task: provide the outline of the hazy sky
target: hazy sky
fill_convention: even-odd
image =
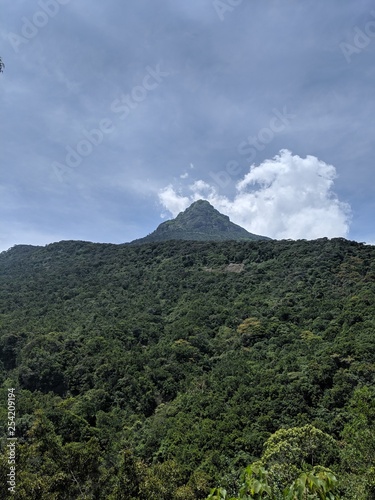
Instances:
[[[2,4],[1,53],[6,68],[0,76],[1,94],[0,251],[19,243],[40,244],[69,239],[121,243],[149,234],[164,218],[173,216],[196,199],[204,198],[250,231],[276,238],[308,238],[342,236],[375,244],[374,214],[375,48],[375,7],[372,0],[348,2],[341,0],[137,0],[13,0]]]

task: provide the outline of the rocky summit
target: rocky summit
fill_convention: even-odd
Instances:
[[[229,217],[221,213],[217,210],[206,200],[198,200],[191,205],[184,211],[177,215],[175,219],[169,220],[160,224],[157,229],[147,236],[132,242],[137,244],[171,240],[217,241],[236,240],[236,241],[261,240],[268,240],[269,238],[253,234],[249,232],[240,226],[230,221]]]

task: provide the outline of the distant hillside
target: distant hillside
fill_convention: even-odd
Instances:
[[[133,245],[96,244],[79,241],[65,241],[44,246],[17,246],[0,254],[0,409],[0,472],[5,479],[9,472],[7,440],[13,421],[7,405],[9,388],[16,389],[17,492],[14,498],[35,500],[64,499],[133,500],[204,500],[215,485],[224,485],[230,498],[235,494],[241,469],[264,454],[264,444],[278,429],[295,438],[285,444],[273,441],[275,451],[268,459],[275,471],[293,474],[319,464],[332,469],[339,481],[342,494],[334,497],[348,500],[373,498],[375,434],[375,247],[339,239],[308,241],[170,241]],[[298,430],[309,423],[324,434],[324,442],[315,444]],[[9,498],[6,480],[0,481],[0,498]],[[308,450],[296,466],[290,461],[303,452],[304,445]]]
[[[218,241],[237,240],[235,241],[264,240],[268,238],[250,233],[243,228],[231,222],[228,216],[222,214],[213,207],[208,201],[202,200],[198,200],[181,213],[174,219],[161,223],[156,230],[146,237],[132,241],[136,244],[172,240]]]

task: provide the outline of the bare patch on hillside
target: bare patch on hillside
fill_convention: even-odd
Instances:
[[[225,273],[226,272],[239,273],[244,271],[244,267],[245,267],[244,263],[230,263],[230,264],[222,266],[218,268],[204,267],[203,270],[207,272]]]

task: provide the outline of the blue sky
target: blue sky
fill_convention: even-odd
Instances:
[[[306,238],[342,236],[375,244],[374,154],[375,8],[371,0],[351,2],[314,0],[188,0],[89,1],[85,0],[13,0],[2,5],[1,53],[6,69],[0,76],[1,132],[2,165],[0,172],[0,251],[17,244],[41,244],[70,239],[122,243],[149,234],[166,217],[170,218],[198,198],[208,199],[214,206],[251,231],[277,238]]]

